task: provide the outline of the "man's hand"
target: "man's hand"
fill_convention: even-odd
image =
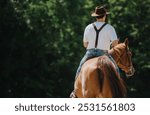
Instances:
[[[111,49],[112,48],[118,44],[119,42],[119,40],[114,40],[111,45]]]

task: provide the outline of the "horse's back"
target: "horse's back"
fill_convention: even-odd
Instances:
[[[100,57],[96,57],[91,59],[90,59],[85,62],[82,67],[81,71],[84,72],[82,71],[87,71],[91,72],[97,69],[98,63],[98,58]]]
[[[95,97],[124,97],[124,95],[126,92],[125,86],[124,85],[122,81],[118,75],[114,66],[110,59],[105,55],[103,56],[102,56],[90,59],[83,64],[81,71],[75,82],[75,88],[74,90],[77,97],[84,97],[88,98]]]

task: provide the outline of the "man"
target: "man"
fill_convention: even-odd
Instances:
[[[83,45],[87,50],[86,54],[84,56],[81,61],[76,73],[76,79],[80,71],[82,66],[85,62],[86,61],[91,58],[100,56],[106,54],[107,54],[108,50],[110,50],[110,46],[112,46],[112,47],[118,44],[118,41],[117,36],[115,30],[111,25],[106,23],[106,19],[109,12],[108,13],[104,6],[98,6],[95,8],[95,12],[91,14],[91,16],[96,18],[96,22],[90,24],[85,28],[83,41]]]

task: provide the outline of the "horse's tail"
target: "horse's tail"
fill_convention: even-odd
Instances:
[[[101,91],[103,90],[104,80],[104,79],[107,80],[112,92],[112,97],[117,97],[115,98],[119,97],[117,98],[122,97],[126,97],[127,92],[126,89],[124,82],[120,76],[118,74],[115,67],[114,66],[110,59],[106,56],[101,56],[100,58],[99,56],[98,63],[98,70],[100,71],[99,73],[98,71],[100,80],[101,84],[100,82],[101,86]]]

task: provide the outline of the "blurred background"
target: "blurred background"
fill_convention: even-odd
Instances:
[[[133,55],[132,60],[136,70],[135,75],[129,79],[125,79],[128,91],[128,97],[141,98],[150,97],[150,0],[0,0],[0,97],[41,97],[68,98],[73,88],[75,73],[79,63],[86,50],[83,48],[82,41],[84,30],[87,25],[95,20],[90,16],[92,11],[94,11],[96,6],[106,4],[111,14],[108,16],[108,22],[115,27],[117,34],[122,42],[127,36],[129,39],[129,45]]]

